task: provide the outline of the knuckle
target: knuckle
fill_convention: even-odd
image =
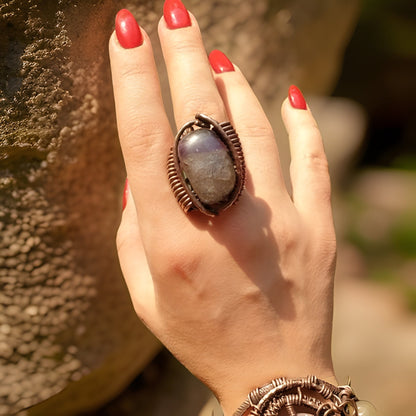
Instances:
[[[160,137],[162,133],[158,124],[154,121],[145,121],[141,119],[138,115],[132,115],[129,124],[129,128],[122,133],[124,141],[129,146],[134,146],[140,143],[144,143],[148,141],[152,141]]]
[[[185,91],[182,105],[181,106],[181,112],[184,116],[183,117],[183,123],[194,117],[196,113],[203,113],[215,119],[219,122],[225,121],[218,119],[223,117],[224,112],[222,107],[219,102],[213,99],[212,94],[200,92],[194,90],[189,91]]]
[[[166,131],[157,120],[145,119],[139,114],[132,114],[128,116],[129,118],[129,128],[122,131],[120,133],[123,145],[125,151],[134,154],[140,154],[140,156],[153,154],[153,148],[158,147],[161,142],[165,142],[170,132]]]
[[[292,226],[282,227],[279,234],[279,245],[281,252],[282,258],[289,257],[293,253],[297,252],[302,240],[303,240],[301,234],[300,229],[292,224]]]
[[[150,67],[145,65],[137,65],[137,62],[133,62],[134,64],[129,65],[125,65],[120,69],[119,76],[122,81],[128,85],[135,85],[138,79],[142,78],[144,76],[151,74]]]
[[[318,126],[315,122],[311,122],[309,119],[309,121],[305,121],[300,123],[297,127],[297,130],[296,135],[300,135],[304,136],[310,140],[320,141],[322,140],[322,136],[320,130]]]
[[[319,140],[319,141],[323,139],[322,138],[320,130],[317,124],[315,123],[308,125],[308,133],[311,137],[312,139]]]
[[[251,139],[258,139],[262,140],[262,139],[275,136],[274,135],[272,128],[269,123],[263,124],[259,124],[254,121],[252,123],[249,118],[246,123],[239,128],[239,134],[243,136],[247,137]]]
[[[200,262],[198,258],[189,247],[182,244],[174,243],[176,244],[166,243],[159,251],[157,258],[160,259],[154,267],[157,276],[163,280],[167,278],[171,279],[174,278],[187,282],[191,281],[193,276],[195,276],[196,271]]]
[[[193,36],[189,36],[191,37],[182,38],[180,42],[174,42],[171,46],[171,52],[177,56],[183,56],[191,58],[192,57],[201,55],[201,41],[199,37]]]
[[[299,159],[291,161],[290,170],[292,178],[298,178],[302,182],[304,187],[311,190],[323,202],[329,203],[331,200],[331,182],[329,172],[329,168],[327,160],[324,154],[317,152],[310,152],[308,153],[304,153]]]
[[[310,151],[312,152],[307,152],[303,154],[302,161],[303,165],[311,169],[320,171],[326,174],[328,174],[329,168],[327,159],[324,152],[318,151]]]

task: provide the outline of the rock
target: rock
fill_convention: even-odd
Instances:
[[[234,188],[236,181],[236,175],[231,157],[227,147],[215,133],[209,129],[199,129],[190,133],[179,142],[178,149],[178,154],[180,166],[198,197],[204,204],[213,205],[226,201],[228,196]]]

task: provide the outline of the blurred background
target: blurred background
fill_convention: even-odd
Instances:
[[[411,0],[364,0],[356,28],[346,50],[339,76],[330,96],[323,97],[309,94],[305,85],[305,94],[323,132],[333,173],[335,219],[339,243],[334,332],[334,359],[340,383],[345,383],[349,375],[359,396],[374,403],[380,414],[387,416],[412,414],[413,410],[414,382],[416,378],[416,84],[416,3]],[[164,350],[121,396],[108,405],[87,416],[144,414],[159,415],[171,414],[196,415],[200,404],[210,395],[190,376],[185,378],[186,371]],[[201,415],[221,414],[213,399],[202,411]],[[148,404],[148,395],[154,389],[163,391]],[[187,388],[177,384],[178,379],[187,380]]]

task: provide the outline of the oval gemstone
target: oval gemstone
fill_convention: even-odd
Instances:
[[[232,159],[226,146],[218,136],[210,129],[202,128],[192,132],[179,141],[178,148],[178,156],[181,168],[201,202],[208,205],[213,205],[225,202],[234,188],[236,181],[236,175]]]

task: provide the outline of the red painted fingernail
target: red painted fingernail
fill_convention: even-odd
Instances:
[[[226,72],[231,72],[235,70],[235,69],[232,63],[224,53],[218,50],[213,50],[209,55],[209,61],[214,71],[218,74]]]
[[[191,26],[191,22],[189,14],[187,10],[183,4],[180,0],[165,0],[163,11],[165,20],[169,29],[176,29]]]
[[[306,110],[307,108],[306,102],[301,91],[296,86],[292,85],[289,87],[289,91],[288,94],[289,100],[293,108]]]
[[[139,26],[137,22],[131,13],[126,9],[122,9],[117,13],[115,21],[115,29],[118,41],[123,48],[128,49],[137,47],[143,44],[143,37]]]
[[[123,194],[123,199],[122,206],[123,212],[127,204],[129,193],[129,183],[127,177],[126,179]]]

